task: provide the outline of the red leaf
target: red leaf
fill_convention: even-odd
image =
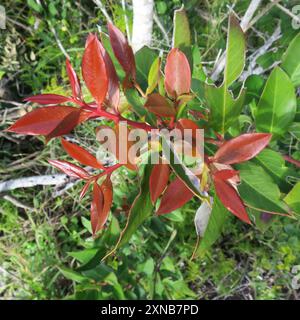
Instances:
[[[225,170],[216,171],[214,174],[214,177],[217,179],[224,180],[228,180],[234,177],[239,175],[239,172],[235,170],[229,170],[225,169]]]
[[[70,62],[67,58],[66,61],[66,68],[70,83],[72,90],[73,97],[77,98],[81,100],[82,95],[81,92],[81,87],[79,79]]]
[[[86,150],[83,148],[75,144],[69,142],[64,139],[61,139],[62,145],[66,152],[73,158],[80,162],[81,164],[95,168],[102,169],[104,169],[104,166],[100,163],[99,163],[95,157]]]
[[[92,227],[93,235],[103,228],[107,220],[110,210],[113,198],[113,192],[111,180],[108,176],[104,181],[100,187],[97,183],[94,184],[93,195],[93,200],[91,206],[91,223]]]
[[[24,101],[37,103],[40,104],[44,105],[53,104],[58,104],[70,101],[71,99],[68,97],[56,94],[38,94],[40,95],[31,96],[24,99]]]
[[[272,134],[262,133],[247,133],[249,134],[244,134],[225,142],[218,150],[212,160],[215,162],[226,164],[231,164],[243,162],[248,160],[254,157],[264,149],[268,144],[272,138]]]
[[[109,214],[113,199],[113,189],[111,181],[109,177],[107,177],[104,181],[101,186],[101,188],[104,198],[104,203],[102,212],[98,225],[99,230],[103,228],[107,220]]]
[[[194,194],[189,190],[181,180],[177,177],[170,184],[167,188],[162,198],[159,209],[158,208],[157,214],[160,215],[164,214],[169,213],[181,207],[190,200],[192,199]]]
[[[175,98],[185,93],[189,93],[191,86],[191,72],[190,68],[189,63],[185,55],[177,48],[173,48],[169,53],[167,57],[165,69],[165,88],[169,96]]]
[[[284,155],[283,158],[288,162],[293,164],[298,167],[300,167],[300,161],[297,160],[290,157],[286,155]]]
[[[106,65],[103,57],[101,53],[100,44],[99,40],[95,36],[89,39],[91,39],[85,49],[82,61],[82,75],[87,87],[96,101],[99,107],[105,99],[108,89],[108,77],[106,69]]]
[[[155,203],[166,187],[168,182],[170,173],[170,169],[168,164],[157,164],[155,165],[154,165],[152,170],[149,182],[150,188],[150,194],[152,203]]]
[[[219,179],[215,176],[214,177],[214,183],[216,192],[219,198],[225,207],[226,208],[241,220],[249,224],[251,224],[251,222],[248,215],[244,205],[236,190],[229,184],[223,180]]]
[[[92,232],[94,236],[99,230],[99,223],[103,211],[104,199],[103,193],[101,189],[97,183],[94,183],[93,192],[93,199],[91,205],[91,222]]]
[[[82,168],[78,166],[73,164],[66,161],[60,160],[48,160],[50,164],[54,166],[65,173],[66,174],[72,177],[78,178],[86,180],[90,178],[90,176],[88,172]]]
[[[189,129],[192,130],[192,135],[193,139],[196,139],[197,137],[197,130],[200,130],[198,126],[194,121],[190,120],[191,119],[181,118],[183,119],[179,119],[176,124],[176,128],[180,129],[183,133],[185,129]]]
[[[157,93],[152,93],[154,94],[149,95],[146,102],[144,106],[151,112],[159,116],[168,117],[174,117],[176,114],[175,108],[170,104],[166,98]]]
[[[112,107],[113,107],[116,112],[119,113],[118,107],[119,105],[120,96],[119,83],[118,77],[114,66],[112,61],[109,55],[106,51],[101,43],[100,44],[100,49],[106,65],[107,74],[109,79],[107,96],[108,104]]]
[[[80,193],[79,200],[82,200],[88,190],[89,187],[91,183],[91,180],[90,180],[86,182]]]
[[[65,116],[59,124],[47,135],[46,136],[46,142],[47,142],[53,138],[56,137],[61,136],[70,132],[79,122],[80,113],[80,109],[75,109],[74,111]]]
[[[112,48],[117,59],[127,75],[129,75],[134,79],[135,79],[136,71],[134,55],[132,49],[129,45],[125,37],[121,31],[115,26],[111,23],[108,23],[108,31],[111,44]]]
[[[56,129],[65,118],[71,114],[72,122],[65,129],[64,127],[60,128],[59,133],[60,135],[65,134],[72,130],[76,125],[85,120],[89,117],[91,113],[81,113],[80,109],[69,106],[54,106],[50,107],[44,107],[38,108],[28,113],[18,120],[10,127],[6,130],[20,134],[37,135],[54,136],[52,132]],[[77,119],[75,122],[75,118]]]

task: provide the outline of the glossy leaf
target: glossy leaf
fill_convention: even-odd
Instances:
[[[108,23],[108,31],[111,45],[115,55],[120,64],[123,68],[126,74],[130,76],[134,79],[135,79],[136,71],[134,55],[132,49],[129,45],[125,37],[121,31],[115,26],[111,23]]]
[[[172,145],[164,136],[161,136],[162,142],[162,146],[163,154],[167,160],[169,164],[169,165],[173,170],[176,175],[183,181],[187,188],[189,188],[194,194],[195,195],[201,199],[204,197],[206,197],[206,193],[201,191],[199,178],[192,173],[189,169],[185,167],[178,157]]]
[[[158,215],[166,214],[171,212],[181,207],[186,203],[192,199],[194,195],[178,177],[176,177],[170,184],[163,195],[159,208],[156,213]]]
[[[224,76],[224,82],[226,89],[237,79],[242,72],[244,68],[245,62],[245,55],[246,47],[245,36],[236,17],[232,13],[229,18],[228,35],[227,41],[226,56],[226,62]]]
[[[158,93],[154,93],[150,95],[149,95],[144,106],[151,112],[159,116],[166,117],[174,117],[176,114],[175,108],[170,104],[166,98],[162,96]]]
[[[207,227],[204,234],[200,240],[198,245],[195,249],[193,257],[197,257],[203,255],[217,240],[221,235],[224,225],[227,220],[229,216],[229,212],[224,206],[220,200],[217,195],[215,195],[212,206],[212,210],[210,216]]]
[[[75,109],[74,111],[66,115],[62,120],[50,133],[45,136],[46,138],[46,142],[50,141],[52,138],[61,136],[70,132],[80,122],[80,109]]]
[[[93,200],[91,206],[91,223],[92,227],[93,235],[103,228],[107,220],[110,210],[112,202],[113,196],[113,191],[111,182],[110,177],[107,177],[101,185],[100,188],[97,183],[94,183],[93,196]]]
[[[111,207],[113,199],[113,188],[112,183],[110,177],[107,177],[101,185],[101,189],[104,197],[104,201],[102,214],[100,219],[98,227],[101,228],[103,228],[107,220]]]
[[[195,139],[197,138],[197,131],[198,133],[200,129],[199,127],[193,120],[185,118],[182,118],[178,120],[176,124],[176,128],[184,132],[185,129],[189,129],[192,130],[192,138]]]
[[[172,44],[173,48],[180,48],[187,47],[191,45],[191,35],[190,31],[189,22],[185,11],[183,7],[179,9],[174,11],[174,19],[173,26],[174,24],[173,37],[173,42]]]
[[[169,96],[175,98],[182,95],[182,94],[189,93],[191,88],[191,72],[188,60],[187,59],[183,52],[182,52],[177,48],[173,48],[169,53],[166,60],[165,71],[165,88]]]
[[[245,97],[246,89],[242,88],[237,98],[235,99],[230,91],[228,91],[224,83],[219,88],[214,85],[205,84],[205,96],[208,106],[210,110],[209,119],[209,126],[224,135],[228,128],[234,124],[241,112],[243,105]]]
[[[296,111],[296,98],[293,84],[285,72],[277,66],[272,72],[269,77],[266,84],[259,102],[255,116],[256,131],[273,133],[275,138],[284,134],[295,117]]]
[[[83,179],[85,179],[85,180],[90,178],[90,176],[88,172],[82,168],[69,162],[61,160],[49,160],[49,163],[65,173],[66,174],[72,177]]]
[[[153,205],[151,201],[149,189],[149,181],[152,169],[152,165],[145,165],[143,170],[139,194],[137,196],[134,201],[130,210],[126,226],[122,232],[118,243],[115,249],[120,246],[125,244],[129,241],[131,237],[138,228],[152,213],[153,209]]]
[[[251,224],[248,214],[242,201],[239,195],[235,189],[227,182],[214,176],[214,182],[216,193],[222,203],[227,210],[228,210],[241,220],[249,224]]]
[[[160,69],[161,61],[160,57],[157,57],[153,62],[149,71],[148,76],[148,85],[146,93],[148,95],[152,93],[158,84],[160,77],[160,73],[161,73]]]
[[[248,160],[256,156],[260,152],[268,145],[270,141],[272,136],[271,134],[257,133],[247,133],[249,134],[244,134],[225,142],[218,150],[213,158],[213,161],[225,164],[233,164],[243,162]]]
[[[87,181],[84,185],[84,186],[81,191],[79,196],[79,200],[82,200],[86,194],[91,184],[91,181]]]
[[[214,173],[214,177],[217,179],[225,180],[229,180],[238,175],[238,171],[234,170],[227,169],[223,170],[217,171]]]
[[[80,109],[68,106],[52,106],[50,107],[44,107],[38,108],[26,114],[21,118],[15,122],[12,126],[7,129],[8,131],[15,132],[20,134],[37,135],[44,135],[46,136],[51,134],[67,116],[71,115],[72,119],[72,123],[68,123],[68,128],[61,128],[60,135],[65,134],[72,130],[79,122],[85,120],[80,118],[81,114]],[[75,115],[75,118],[72,116]]]
[[[170,173],[170,169],[168,164],[158,164],[154,165],[152,170],[149,182],[150,188],[150,192],[152,203],[155,203],[156,201],[165,189],[168,183]]]
[[[300,213],[300,182],[297,182],[289,193],[285,196],[284,201],[295,213],[299,215]]]
[[[100,225],[101,225],[102,213],[103,215],[104,198],[103,193],[101,189],[97,183],[94,183],[93,192],[93,197],[91,205],[91,222],[92,232],[94,236],[101,228]]]
[[[41,104],[43,105],[56,104],[64,103],[70,101],[70,99],[71,98],[56,94],[41,94],[37,95],[25,98],[24,101],[29,102],[31,102]]]
[[[119,113],[119,108],[118,110],[120,98],[119,80],[113,63],[111,58],[101,43],[100,41],[99,44],[100,50],[105,62],[108,79],[108,87],[107,98],[109,106],[113,107],[116,112]]]
[[[192,72],[193,69],[193,56],[191,46],[191,33],[188,18],[185,10],[183,6],[179,9],[174,11],[173,24],[173,26],[172,47],[180,49],[186,56],[189,62],[190,68]]]
[[[256,164],[260,165],[284,191],[290,189],[290,185],[287,181],[287,176],[294,176],[296,173],[290,168],[285,165],[285,161],[281,154],[273,150],[269,149],[264,149],[261,153],[257,155],[253,161]]]
[[[278,187],[274,182],[270,176],[259,166],[249,162],[237,165],[237,167],[240,173],[241,182],[238,186],[238,190],[245,204],[262,211],[273,213],[280,213],[287,214],[289,213],[288,209],[282,201],[280,200],[281,196],[280,191]]]
[[[291,80],[295,87],[299,86],[300,84],[300,63],[299,59],[300,45],[300,33],[298,33],[292,41],[289,46],[284,55],[283,54],[282,62],[281,66],[289,76]]]
[[[100,163],[99,163],[95,157],[83,148],[73,143],[69,142],[64,139],[60,139],[63,147],[68,154],[74,159],[80,162],[81,164],[95,168],[102,169],[104,169],[104,166]]]
[[[106,68],[106,64],[103,56],[101,52],[100,42],[95,35],[88,43],[87,47],[85,49],[82,61],[82,72],[83,78],[87,87],[97,103],[99,107],[104,100],[108,91],[108,76]]]
[[[148,75],[150,71],[152,65],[157,58],[157,52],[154,50],[146,46],[144,46],[135,53],[136,75],[136,81],[142,89],[145,92],[148,86]]]
[[[67,58],[66,61],[66,68],[70,83],[73,97],[80,99],[81,99],[82,95],[81,91],[81,87],[80,82],[78,77],[69,60]]]

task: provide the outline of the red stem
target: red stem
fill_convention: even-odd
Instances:
[[[286,155],[284,155],[283,158],[287,161],[293,164],[298,167],[300,167],[300,161],[294,159]]]
[[[142,123],[127,119],[123,117],[119,114],[113,114],[104,110],[99,109],[91,107],[90,105],[82,101],[76,100],[78,99],[73,99],[72,101],[77,104],[85,110],[90,111],[94,114],[93,118],[102,117],[104,117],[113,121],[117,123],[121,121],[125,121],[131,126],[132,126],[136,128],[143,129],[147,131],[151,131],[151,129],[156,129],[145,123]]]

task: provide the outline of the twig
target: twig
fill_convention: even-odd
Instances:
[[[247,28],[251,20],[254,15],[254,14],[262,1],[263,0],[252,0],[242,19],[240,25],[243,31],[247,30]]]
[[[110,17],[106,10],[105,6],[102,4],[101,0],[93,0],[93,1],[96,5],[101,11],[107,20],[107,21],[112,22],[111,18]]]
[[[124,16],[126,31],[127,37],[129,44],[131,41],[131,39],[129,27],[128,18],[126,12],[126,7],[125,0],[122,0],[122,8]]]
[[[57,33],[53,26],[52,25],[48,26],[50,27],[50,31],[52,32],[54,36],[56,41],[59,48],[66,58],[70,60],[70,57],[64,48],[62,44],[62,43],[58,37]]]
[[[262,46],[252,54],[249,58],[250,63],[247,71],[243,72],[242,76],[241,74],[241,79],[242,81],[246,79],[250,74],[260,74],[264,72],[264,69],[260,67],[256,69],[255,68],[257,59],[261,56],[267,52],[274,42],[278,40],[281,36],[281,30],[280,25],[278,25],[274,32],[268,39],[263,46]]]
[[[63,174],[57,174],[53,175],[34,176],[22,178],[10,180],[5,181],[0,183],[0,193],[6,191],[13,190],[19,188],[24,188],[33,187],[39,185],[62,185],[67,183],[71,180],[70,179],[67,175]]]
[[[158,260],[155,266],[153,278],[153,288],[151,294],[151,300],[155,299],[156,288],[157,276],[161,266],[162,262],[166,256],[168,252],[169,248],[171,244],[175,238],[177,234],[177,230],[173,230],[173,231],[167,244],[161,256]]]
[[[36,210],[34,208],[24,204],[18,200],[13,197],[9,195],[4,195],[3,198],[4,199],[10,202],[17,207],[27,210],[32,211]]]
[[[281,5],[282,4],[276,3],[276,1],[271,0],[272,4],[273,3],[275,2],[276,6],[282,11],[291,17],[298,22],[300,22],[300,20],[299,16],[298,16],[294,14],[289,10]]]
[[[160,21],[156,13],[154,13],[154,17],[153,15],[154,20],[158,27],[161,31],[166,41],[167,46],[170,46],[170,40],[168,36],[168,34],[164,27]]]
[[[249,6],[244,15],[240,24],[243,31],[245,32],[250,28],[251,22],[250,22],[253,16],[261,2],[261,0],[252,0]],[[211,77],[213,81],[217,80],[220,74],[223,70],[225,66],[226,57],[226,53],[225,51],[217,62],[215,67],[211,75]]]

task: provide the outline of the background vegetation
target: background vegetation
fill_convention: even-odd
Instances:
[[[167,299],[298,299],[299,293],[291,287],[293,266],[300,265],[300,241],[299,222],[283,217],[276,217],[270,221],[264,215],[254,228],[244,224],[233,217],[227,221],[223,238],[204,256],[196,260],[190,261],[196,239],[193,220],[198,204],[192,201],[183,208],[163,217],[154,217],[145,223],[126,246],[122,248],[112,257],[92,271],[83,271],[84,277],[72,270],[87,258],[74,252],[92,246],[89,222],[89,198],[79,202],[78,195],[82,186],[75,183],[68,189],[69,184],[18,189],[0,195],[0,298],[5,299],[66,299],[74,297],[78,299],[144,299],[148,298]],[[106,20],[102,10],[92,1],[55,0],[51,1],[12,1],[4,0],[2,4],[6,9],[7,19],[7,30],[0,30],[0,172],[2,181],[23,177],[56,173],[48,164],[46,159],[65,156],[55,139],[45,146],[41,138],[11,135],[1,131],[31,107],[21,102],[25,96],[41,92],[64,93],[68,90],[64,51],[70,56],[75,69],[79,71],[86,35],[105,25]],[[161,1],[155,0],[156,14],[167,36],[162,31],[158,24],[154,24],[153,47],[168,50],[171,44],[173,11],[179,8],[184,1],[189,17],[195,46],[194,63],[209,73],[213,69],[216,58],[225,47],[227,18],[231,7],[242,18],[251,1],[207,0],[181,1],[177,0]],[[263,1],[255,17],[261,16],[248,31],[248,67],[258,70],[261,83],[265,81],[271,67],[278,62],[291,40],[299,31],[292,28],[291,10],[298,1],[278,1],[289,13],[270,1]],[[119,220],[124,223],[128,207],[137,191],[137,176],[124,170],[123,175],[114,176],[115,194],[111,230],[98,242],[99,248],[104,248],[115,240],[119,231]],[[125,12],[121,1],[102,1],[113,22],[126,33],[125,15],[132,29],[132,13],[130,1],[126,2]],[[295,123],[281,142],[280,148],[300,161],[299,141],[300,137],[300,123]],[[95,147],[94,136],[95,124],[90,122],[76,130],[71,138],[77,141],[78,136],[85,137],[81,144],[91,149]],[[295,171],[286,183],[294,183],[300,179]],[[279,25],[279,35],[270,41]],[[270,45],[264,51],[260,51],[266,43]]]

